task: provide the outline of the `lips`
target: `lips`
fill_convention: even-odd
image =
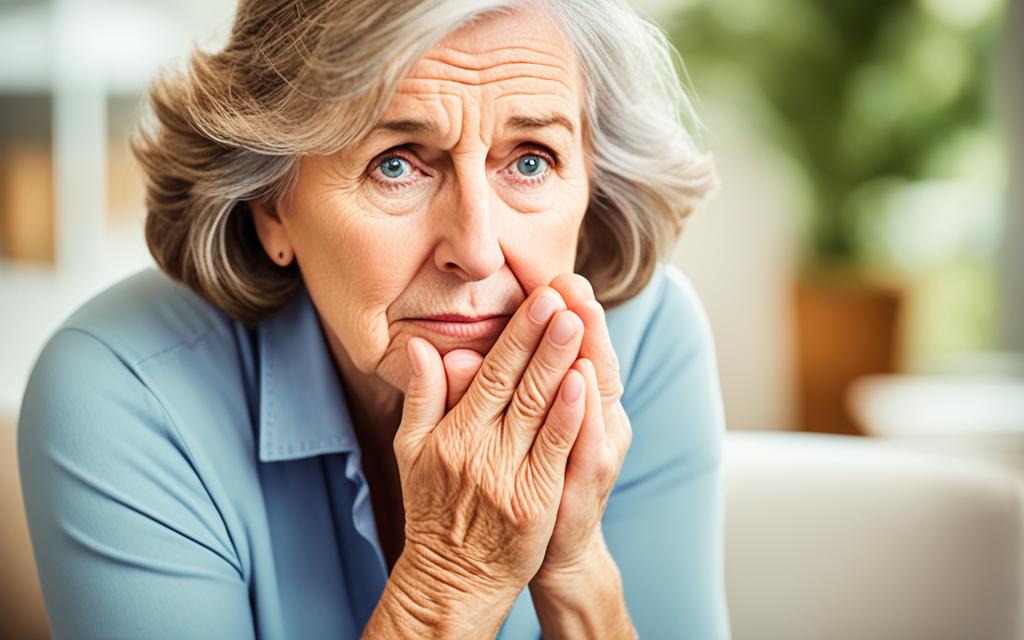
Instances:
[[[484,320],[495,317],[506,317],[496,314],[473,316],[467,316],[459,314],[440,314],[442,315],[425,316],[419,319],[436,321],[459,322],[475,322]]]
[[[410,319],[414,324],[439,334],[460,339],[477,339],[498,336],[511,317],[510,315],[468,316],[456,314],[443,314],[427,317]]]

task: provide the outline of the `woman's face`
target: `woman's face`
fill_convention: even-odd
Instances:
[[[409,377],[405,345],[416,334],[433,343],[441,354],[463,347],[485,354],[495,342],[505,322],[483,337],[456,337],[416,323],[414,319],[443,314],[510,316],[533,289],[574,268],[578,233],[589,198],[589,183],[581,132],[581,80],[568,43],[544,12],[534,12],[490,18],[452,33],[411,69],[376,129],[362,141],[333,156],[304,156],[294,194],[278,221],[256,208],[259,234],[269,253],[285,247],[293,251],[338,363],[377,377],[404,391]]]

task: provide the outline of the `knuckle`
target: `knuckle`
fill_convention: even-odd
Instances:
[[[532,358],[527,371],[527,375],[532,375],[539,381],[544,380],[557,381],[563,378],[576,360],[578,353],[570,353],[565,350],[565,345],[550,345],[538,350],[537,354]]]
[[[406,409],[410,410],[416,413],[422,412],[424,408],[430,404],[430,398],[421,395],[413,394],[407,394],[404,399],[405,407],[403,410],[403,415],[407,417]]]
[[[505,344],[505,348],[503,352],[508,357],[516,357],[522,354],[529,353],[533,351],[523,335],[524,327],[518,327],[513,330],[506,335],[504,340]]]
[[[606,367],[614,378],[621,381],[621,368],[618,356],[613,350],[609,350],[610,356],[607,361]]]
[[[543,418],[547,412],[547,400],[534,375],[526,375],[514,393],[512,404],[512,410],[517,418],[530,422],[536,421]]]
[[[617,373],[611,376],[601,384],[599,389],[601,396],[609,402],[619,402],[623,396],[624,392],[624,388],[621,381],[620,377]]]
[[[537,484],[538,477],[532,474],[527,476],[527,481],[520,484],[512,495],[509,512],[507,518],[510,524],[517,529],[526,530],[536,521],[543,512],[539,507],[544,504],[540,489]]]
[[[480,481],[481,485],[488,488],[489,495],[496,497],[501,493],[497,488],[504,486],[506,469],[508,465],[504,455],[498,452],[492,450],[483,454],[479,472]]]
[[[551,448],[559,454],[565,454],[571,450],[574,442],[566,436],[564,431],[556,427],[552,429],[550,424],[546,429],[546,438]]]
[[[508,517],[508,521],[513,531],[521,534],[529,532],[541,519],[544,511],[537,506],[538,503],[536,499],[524,499],[517,499],[512,508],[512,512]]]
[[[609,368],[613,373],[616,378],[621,378],[621,373],[620,362],[617,354],[613,349],[609,348],[610,356]]]
[[[512,385],[511,375],[506,368],[496,362],[492,359],[485,359],[478,372],[477,379],[480,391],[484,394],[489,401],[496,403],[500,402],[506,392]]]
[[[544,509],[537,507],[533,507],[524,512],[523,517],[517,524],[520,531],[526,533],[530,532],[539,526],[543,522],[545,514]]]

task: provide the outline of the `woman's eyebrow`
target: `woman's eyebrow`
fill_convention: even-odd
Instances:
[[[380,130],[413,133],[423,133],[434,134],[438,132],[439,128],[436,123],[430,121],[407,119],[385,121],[377,124],[370,133]]]
[[[510,117],[505,124],[505,128],[516,130],[534,130],[554,126],[565,128],[571,136],[575,134],[575,128],[571,120],[561,113],[553,113],[540,116],[523,116],[515,115]],[[410,133],[436,134],[441,129],[434,121],[428,120],[406,119],[400,119],[381,122],[374,127],[373,132],[380,130]]]
[[[571,120],[566,116],[560,113],[553,113],[537,117],[529,116],[512,116],[506,122],[505,127],[509,129],[530,130],[542,129],[551,126],[558,126],[564,128],[572,137],[575,132],[575,128]]]

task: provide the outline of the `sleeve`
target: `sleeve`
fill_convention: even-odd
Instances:
[[[44,346],[30,377],[18,422],[18,453],[23,495],[33,547],[53,638],[139,637],[238,638],[255,637],[246,581],[226,528],[192,463],[190,455],[154,394],[106,344],[84,331],[62,328]]]
[[[713,339],[707,317],[688,278],[671,265],[663,272],[662,288],[649,323],[642,336],[624,391],[623,404],[632,424],[633,438],[602,521],[606,542],[620,570],[630,614],[641,638],[698,638],[714,640],[730,638],[724,579],[721,459],[725,426]]]

